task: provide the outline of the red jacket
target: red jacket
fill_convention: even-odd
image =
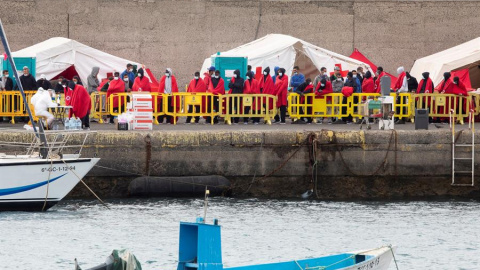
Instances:
[[[224,95],[225,93],[224,81],[223,78],[219,78],[219,81],[216,87],[214,89],[213,87],[213,83],[210,83],[208,90],[208,92],[209,92],[215,95]]]
[[[368,78],[364,78],[364,79],[362,83],[362,92],[365,93],[375,93],[375,87],[374,82],[372,77]]]
[[[246,92],[243,93],[248,94],[261,94],[260,90],[259,83],[256,79],[252,79],[250,83],[250,80],[245,80],[245,84],[248,85],[248,93]]]
[[[333,93],[333,90],[332,85],[330,81],[327,81],[325,85],[324,89],[320,89],[321,85],[321,83],[317,84],[317,87],[315,91],[315,96],[318,97],[323,97],[325,95]]]
[[[90,114],[91,104],[91,100],[89,95],[87,91],[82,85],[76,84],[74,89],[73,91],[73,95],[71,101],[71,106],[73,107],[70,114],[70,117],[72,113],[77,117],[81,118],[85,117],[89,112]]]
[[[118,79],[116,80],[112,80],[109,84],[109,86],[107,92],[107,101],[111,94],[118,93],[125,93],[125,84],[123,80],[122,79]],[[114,96],[113,101],[113,108],[118,108],[119,106],[123,106],[121,100],[119,105],[119,98],[118,96]]]
[[[207,89],[205,83],[203,79],[199,78],[198,80],[194,79],[191,80],[188,86],[187,91],[187,92],[192,93],[205,93]]]
[[[402,72],[397,79],[397,80],[394,87],[394,91],[396,91],[402,87],[403,81],[406,75],[406,72]]]
[[[207,72],[205,72],[204,75],[204,79],[203,79],[206,86],[206,89],[210,89],[209,88],[212,82],[211,79],[211,75]]]
[[[454,86],[453,80],[449,79],[446,82],[444,81],[441,82],[438,88],[438,92],[441,93],[443,92],[445,94],[454,94],[453,90]]]
[[[277,78],[275,84],[275,93],[277,97],[277,108],[279,108],[282,106],[287,106],[288,85],[288,78],[285,74],[281,79],[277,76]]]
[[[275,87],[273,83],[273,80],[270,75],[262,75],[261,79],[259,83],[259,86],[263,94],[268,94],[275,95]]]
[[[468,92],[464,84],[460,81],[459,80],[458,85],[455,85],[454,83],[453,90],[453,94],[459,95],[468,96]]]
[[[426,83],[426,84],[424,91],[424,93],[433,93],[434,89],[432,80],[429,78],[428,77],[426,82],[425,81],[423,78],[421,81],[420,80],[416,93],[419,94],[420,94],[422,89],[423,84]]]
[[[138,77],[135,78],[134,83],[132,87],[132,91],[140,91],[140,89],[144,92],[150,92],[151,90],[150,81],[147,77],[143,76],[142,78]]]
[[[387,75],[382,71],[378,77],[377,78],[375,82],[375,93],[379,93],[381,92],[381,88],[380,83],[382,77]]]
[[[68,87],[64,87],[65,103],[66,106],[70,106],[72,101],[71,100],[73,93],[73,91],[69,88]]]

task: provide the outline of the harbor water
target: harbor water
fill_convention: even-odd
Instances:
[[[480,214],[480,203],[476,201],[367,202],[331,202],[214,198],[209,201],[207,221],[218,218],[222,227],[223,260],[225,267],[306,258],[362,249],[369,249],[391,244],[398,246],[396,257],[399,269],[480,269],[480,233],[478,222]],[[93,201],[66,200],[45,213],[24,213],[12,212],[0,213],[1,236],[0,241],[0,269],[73,269],[74,258],[78,259],[82,268],[88,268],[103,262],[112,249],[129,248],[141,262],[143,269],[176,270],[179,221],[194,221],[196,216],[203,216],[203,199],[130,199],[108,201],[110,210]],[[393,261],[389,269],[396,269]]]

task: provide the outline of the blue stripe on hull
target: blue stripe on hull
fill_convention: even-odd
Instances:
[[[67,174],[68,173],[66,173],[62,175],[51,179],[49,180],[30,185],[23,186],[17,187],[12,188],[0,189],[0,196],[3,196],[10,195],[27,191],[46,185],[55,181]]]

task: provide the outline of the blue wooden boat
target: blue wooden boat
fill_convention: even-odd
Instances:
[[[393,258],[394,250],[391,246],[386,246],[375,249],[351,252],[314,258],[295,260],[273,263],[250,265],[226,268],[223,267],[221,243],[221,228],[218,224],[218,220],[214,219],[214,224],[205,224],[203,218],[198,217],[196,223],[180,222],[179,250],[179,254],[177,270],[332,270],[336,269],[347,270],[387,270]],[[110,259],[105,263],[96,267],[87,270],[115,270],[118,269],[112,265],[114,260]],[[140,270],[138,267],[126,268],[131,269]],[[76,269],[80,269],[77,265]]]

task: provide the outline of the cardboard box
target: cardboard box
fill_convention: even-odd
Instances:
[[[134,122],[132,126],[133,130],[152,130],[153,128],[153,124],[151,123],[138,123]]]

